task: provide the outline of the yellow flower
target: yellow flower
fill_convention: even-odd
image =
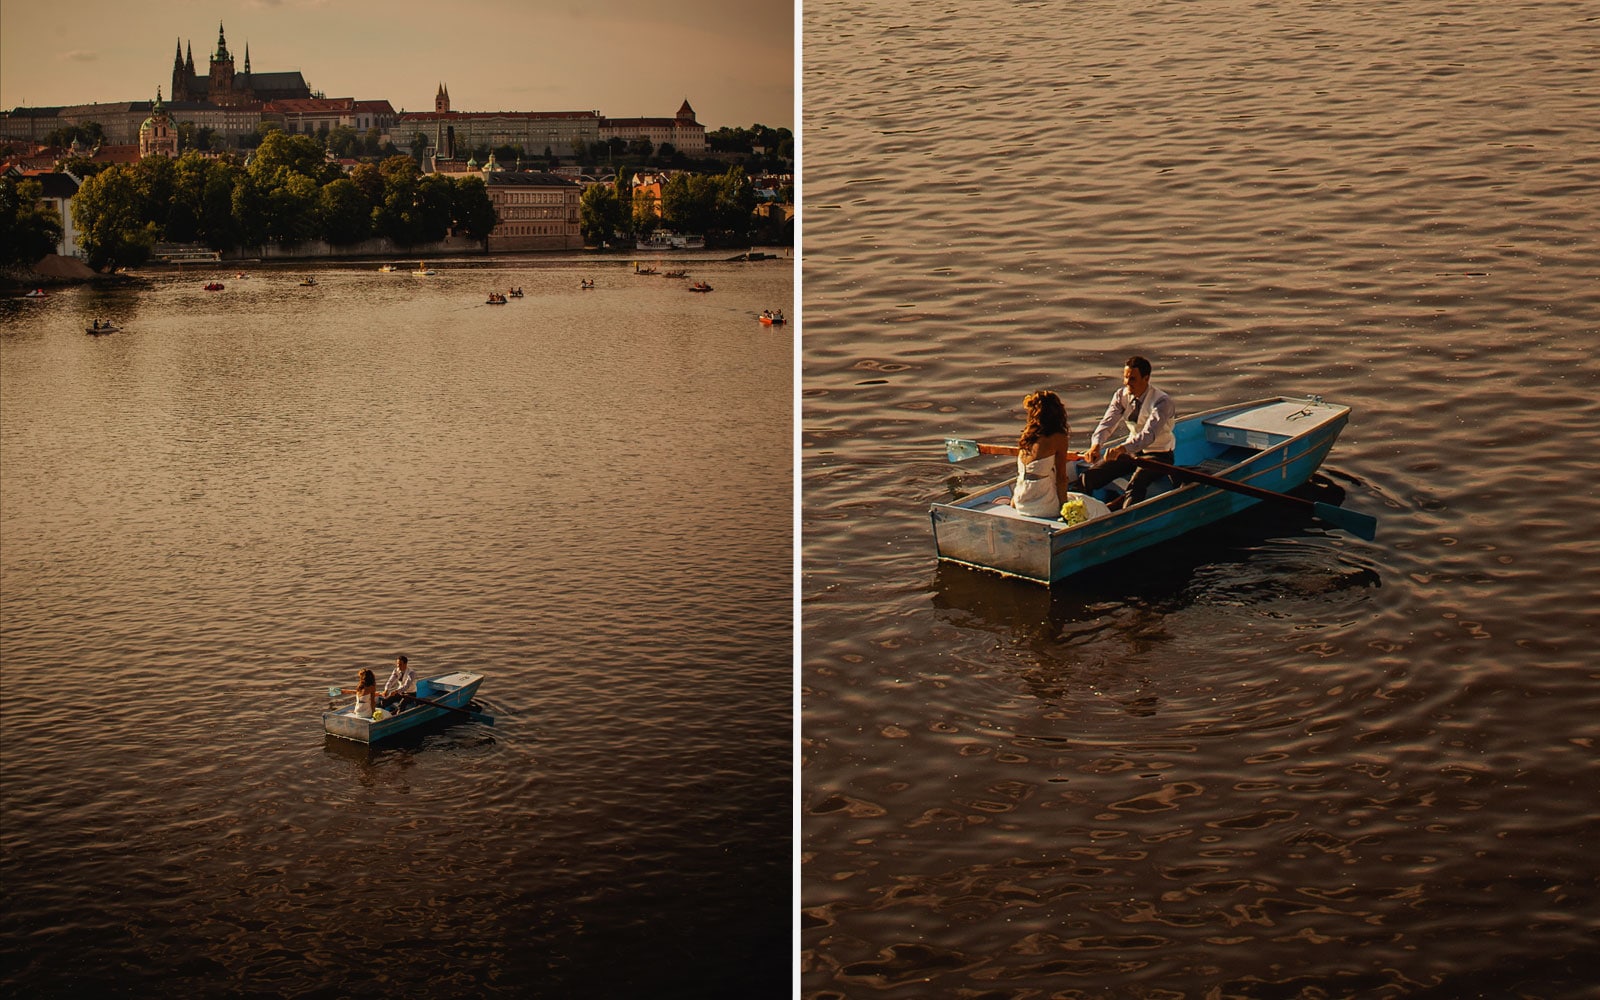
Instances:
[[[1060,513],[1062,518],[1069,526],[1081,523],[1089,519],[1088,512],[1082,499],[1074,498],[1062,504]]]

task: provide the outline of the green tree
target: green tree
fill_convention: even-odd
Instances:
[[[320,237],[335,245],[346,245],[359,242],[371,235],[371,206],[356,183],[348,178],[339,178],[324,186],[317,195],[317,218]]]
[[[241,171],[230,190],[230,207],[239,245],[250,246],[259,246],[268,242],[269,190],[250,171]]]
[[[714,179],[708,175],[681,173],[673,176],[662,186],[661,223],[666,228],[689,233],[708,233],[713,226],[718,190]]]
[[[716,197],[712,223],[707,232],[707,242],[728,246],[748,245],[754,220],[753,212],[756,204],[755,188],[741,167],[733,167],[715,180]]]
[[[332,179],[339,174],[335,166],[330,177],[323,148],[309,135],[292,135],[278,131],[266,135],[252,157],[248,168],[253,177],[274,188],[286,182],[288,174],[298,174],[313,179],[314,183]]]
[[[267,193],[267,237],[287,247],[313,239],[318,235],[318,218],[316,214],[319,191],[317,183],[309,176],[302,174],[290,174],[285,177]]]
[[[426,134],[417,131],[413,136],[409,145],[411,157],[416,163],[421,164],[430,145],[430,141]]]
[[[449,177],[439,174],[427,174],[417,181],[417,195],[414,211],[414,242],[433,242],[443,239],[448,233],[453,221],[456,195],[456,186]]]
[[[475,240],[486,240],[499,220],[485,183],[482,178],[469,176],[455,180],[453,216],[455,230]]]
[[[203,191],[196,236],[210,247],[219,250],[231,250],[242,242],[242,230],[233,210],[234,188],[246,179],[243,168],[230,160],[200,159],[205,166]]]
[[[352,127],[341,125],[329,131],[326,141],[326,149],[338,158],[353,158],[362,151],[362,140],[360,134]]]
[[[103,269],[137,265],[147,260],[157,239],[157,225],[149,220],[132,170],[118,166],[106,170],[84,181],[73,201],[73,215],[78,234],[78,243],[92,268]]]
[[[103,126],[97,122],[86,122],[80,125],[64,126],[49,133],[45,139],[45,146],[66,147],[76,141],[85,146],[93,147],[104,140]]]
[[[383,183],[381,200],[373,209],[373,226],[376,233],[403,246],[410,246],[421,241],[417,209],[419,172],[415,159],[400,154],[386,159],[378,167]]]
[[[29,267],[56,250],[62,235],[62,225],[55,212],[39,203],[42,189],[39,182],[30,180],[17,181],[10,177],[0,175],[0,267]]]
[[[580,195],[580,228],[586,245],[601,247],[616,240],[618,233],[626,226],[627,214],[614,186],[609,184],[590,184]]]

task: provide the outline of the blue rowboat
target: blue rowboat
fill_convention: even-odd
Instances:
[[[932,503],[930,510],[938,559],[1049,585],[1087,569],[1174,538],[1252,506],[1260,499],[1195,481],[1178,484],[1162,478],[1142,501],[1110,514],[1070,526],[1061,520],[1026,516],[995,500],[1011,495],[1012,479],[946,503]],[[1217,408],[1177,420],[1174,465],[1215,477],[1280,493],[1302,486],[1320,466],[1349,419],[1350,407],[1325,403],[1318,397],[1296,399],[1282,396]],[[1371,519],[1349,511],[1351,518]]]
[[[380,720],[357,715],[353,705],[322,713],[325,732],[335,736],[370,744],[443,716],[466,718],[462,713],[448,709],[465,709],[483,680],[483,674],[459,671],[417,680],[417,697],[437,704],[431,706],[408,700],[395,715],[386,712]]]

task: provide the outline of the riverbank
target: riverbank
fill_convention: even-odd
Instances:
[[[46,288],[97,282],[119,283],[131,280],[126,274],[107,274],[96,271],[80,260],[49,253],[31,268],[11,268],[0,270],[0,291],[22,291],[34,288]]]

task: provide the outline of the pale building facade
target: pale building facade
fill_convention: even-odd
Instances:
[[[387,136],[398,117],[388,100],[360,101],[350,98],[307,98],[266,102],[261,109],[260,120],[278,123],[288,134],[315,135],[323,129],[346,127],[363,134],[376,127]]]
[[[528,158],[543,156],[546,150],[557,156],[572,156],[580,142],[586,146],[599,140],[601,116],[593,111],[546,112],[465,112],[452,110],[447,88],[441,83],[437,91],[434,111],[406,113],[398,116],[391,137],[397,146],[406,147],[418,133],[428,141],[428,155],[448,160],[477,147],[520,146]]]
[[[496,211],[498,221],[488,240],[489,252],[533,250],[578,250],[584,248],[579,216],[580,184],[546,172],[508,171],[499,169],[492,159],[482,172],[486,187]]]
[[[702,156],[706,150],[705,127],[697,122],[694,110],[686,98],[673,118],[606,118],[600,122],[600,137],[603,142],[615,138],[627,141],[641,138],[649,140],[656,149],[668,142],[678,151],[691,156]]]

